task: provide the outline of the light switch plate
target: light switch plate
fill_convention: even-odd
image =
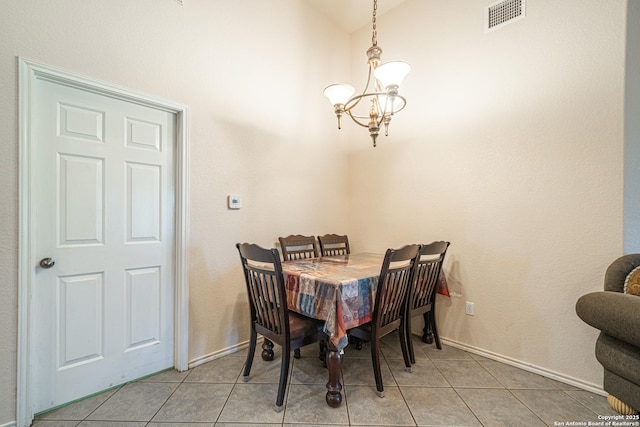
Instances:
[[[234,195],[229,195],[228,198],[228,208],[231,209],[240,209],[242,206],[242,202],[240,196]]]

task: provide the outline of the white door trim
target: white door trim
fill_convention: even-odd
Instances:
[[[19,57],[19,243],[18,312],[17,426],[29,426],[33,418],[30,370],[31,362],[30,341],[33,331],[30,301],[35,276],[31,253],[35,240],[30,199],[32,194],[31,169],[32,154],[31,149],[32,141],[30,133],[30,111],[33,93],[33,83],[39,79],[59,83],[86,91],[176,114],[175,181],[175,251],[174,255],[175,271],[174,320],[174,367],[181,371],[188,369],[188,281],[187,277],[188,217],[188,146],[189,139],[188,128],[189,110],[187,106],[155,97],[91,78],[72,73]]]

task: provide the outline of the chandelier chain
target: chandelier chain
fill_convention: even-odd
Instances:
[[[377,39],[376,22],[377,2],[377,0],[374,0],[373,14],[372,21],[373,26],[372,39],[372,44],[373,46],[377,46]]]

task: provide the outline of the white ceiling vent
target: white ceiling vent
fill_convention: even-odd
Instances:
[[[525,0],[500,0],[487,6],[485,12],[485,32],[489,32],[525,17]]]

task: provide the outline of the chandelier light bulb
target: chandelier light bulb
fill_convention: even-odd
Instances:
[[[402,61],[393,61],[379,65],[374,71],[374,76],[385,90],[396,89],[399,87],[410,70],[410,65]]]
[[[335,84],[325,87],[324,94],[329,100],[333,106],[340,105],[344,105],[355,92],[355,88],[353,86],[346,84]]]

